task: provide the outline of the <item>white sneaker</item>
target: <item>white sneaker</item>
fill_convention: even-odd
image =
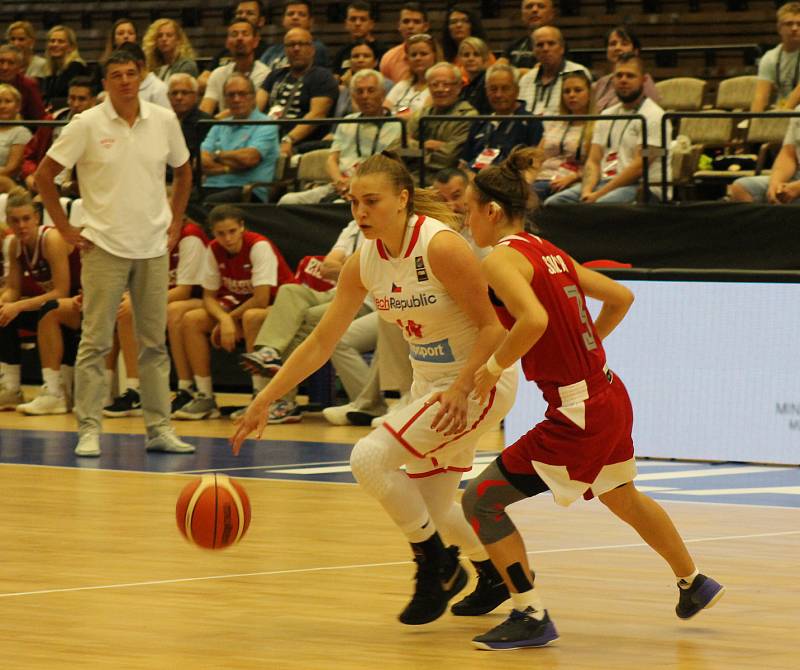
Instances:
[[[190,454],[195,452],[195,447],[192,445],[183,441],[171,431],[167,431],[147,440],[145,448],[149,452],[160,452],[173,453]]]
[[[20,404],[25,402],[24,396],[21,389],[12,390],[4,386],[0,386],[0,410],[15,409]]]
[[[343,405],[327,407],[322,410],[322,415],[330,424],[339,426],[348,425],[347,413],[358,409],[351,403]]]
[[[68,411],[65,395],[54,395],[46,386],[43,386],[40,392],[32,401],[22,404],[16,405],[16,411],[28,415],[45,415],[66,414]]]
[[[101,453],[99,436],[90,432],[79,436],[79,441],[74,451],[75,455],[85,457],[98,457]]]

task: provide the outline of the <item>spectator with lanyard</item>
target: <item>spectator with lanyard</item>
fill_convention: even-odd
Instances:
[[[661,159],[645,158],[643,151],[643,134],[641,121],[629,118],[625,120],[598,121],[595,125],[592,136],[592,145],[584,167],[582,182],[573,185],[549,197],[544,205],[572,204],[577,202],[618,204],[636,202],[643,172],[644,160],[648,160],[648,175],[650,191],[660,195],[661,173]],[[661,122],[664,112],[662,108],[645,96],[643,88],[644,65],[640,57],[633,54],[623,54],[615,64],[614,85],[621,102],[605,110],[602,115],[640,115],[644,117],[647,128],[647,147],[661,147]],[[668,178],[670,168],[667,160]],[[667,123],[667,134],[671,132]]]
[[[430,101],[430,97],[426,77],[426,71],[436,63],[443,60],[440,47],[431,36],[426,33],[412,35],[401,45],[405,51],[405,57],[409,67],[407,78],[397,82],[389,92],[384,103],[387,109],[396,116],[407,119],[414,113],[422,110]]]
[[[531,114],[518,99],[519,89],[518,85],[519,74],[516,68],[507,64],[498,63],[488,68],[485,85],[492,115],[512,115],[529,118],[517,120],[486,121],[472,124],[470,131],[461,156],[461,167],[477,172],[488,165],[497,164],[507,157],[515,147],[520,145],[531,146],[538,144],[542,135],[542,123]]]
[[[562,33],[558,28],[547,26],[537,29],[533,34],[534,50],[539,63],[520,79],[520,97],[526,104],[526,109],[536,115],[553,115],[558,114],[561,98],[562,77],[566,72],[583,71],[590,79],[592,74],[582,65],[565,59],[566,46]]]
[[[581,70],[564,76],[560,113],[564,120],[552,121],[544,121],[544,134],[539,145],[542,155],[542,163],[537,172],[533,185],[533,189],[541,202],[554,193],[560,192],[581,180],[583,172],[582,167],[591,147],[594,122],[588,121],[570,120],[568,116],[595,114],[591,90],[591,82]]]
[[[347,197],[351,178],[360,162],[371,155],[399,146],[401,138],[401,124],[397,122],[390,122],[379,125],[371,123],[342,123],[337,125],[331,150],[327,160],[327,170],[332,182],[312,189],[285,194],[277,204],[286,205],[311,204],[332,199]],[[383,77],[378,71],[369,69],[359,71],[353,76],[350,85],[354,101],[361,110],[345,118],[372,117],[384,116],[385,112],[383,107],[384,91]]]
[[[291,28],[283,38],[289,62],[288,66],[274,71],[266,78],[257,94],[258,109],[266,110],[271,118],[296,119],[300,121],[305,118],[312,119],[328,117],[338,96],[338,84],[328,69],[314,65],[315,46],[310,31],[300,28]],[[322,139],[328,131],[328,126],[297,123],[281,125],[279,131],[281,138],[281,154],[288,157],[295,153],[301,153],[305,147],[299,145]]]

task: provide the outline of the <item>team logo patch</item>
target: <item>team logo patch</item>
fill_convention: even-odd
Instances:
[[[398,293],[402,292],[402,287],[397,285],[393,282],[392,281],[391,292],[394,293]]]
[[[420,282],[428,280],[428,277],[425,266],[422,256],[415,256],[415,267],[417,276],[417,280]]]
[[[413,359],[421,362],[432,363],[447,363],[455,361],[448,339],[422,344],[409,343],[410,355]]]
[[[104,138],[100,140],[100,144],[106,149],[110,149],[114,144],[116,139],[112,138]]]

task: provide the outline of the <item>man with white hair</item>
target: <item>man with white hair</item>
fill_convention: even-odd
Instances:
[[[198,125],[198,121],[202,119],[212,119],[211,115],[199,109],[198,96],[199,87],[197,79],[188,73],[175,73],[168,78],[168,96],[171,106],[181,125],[181,129],[190,152],[193,164],[198,152],[199,148],[212,126],[206,124]]]
[[[468,117],[477,115],[477,111],[468,102],[459,99],[462,86],[461,70],[455,65],[443,61],[431,66],[425,74],[431,100],[430,104],[412,116],[408,126],[409,148],[420,147],[419,121],[424,116],[444,116],[456,115]],[[470,125],[469,121],[459,121],[426,122],[424,131],[425,167],[433,174],[444,168],[456,166],[463,147],[468,137]]]
[[[350,180],[361,160],[386,149],[392,149],[399,145],[401,138],[401,124],[397,122],[380,123],[342,123],[337,126],[326,167],[332,183],[296,193],[288,193],[281,198],[278,205],[314,204],[331,199],[344,198],[348,192]],[[353,76],[349,87],[353,101],[361,111],[347,115],[346,119],[383,116],[388,113],[383,106],[385,95],[384,77],[373,68],[357,71]]]
[[[565,59],[566,46],[563,35],[557,27],[545,26],[534,31],[532,37],[534,50],[538,63],[519,80],[520,99],[524,101],[527,110],[535,115],[559,115],[562,79],[565,73],[583,71],[592,80],[591,73],[582,65]]]

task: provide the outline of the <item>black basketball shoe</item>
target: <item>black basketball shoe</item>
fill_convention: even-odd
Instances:
[[[399,616],[401,623],[412,625],[426,624],[439,618],[446,610],[449,600],[462,590],[467,585],[468,577],[458,558],[458,547],[450,546],[437,558],[429,558],[418,552],[414,560],[417,564],[415,591],[410,602]]]
[[[479,616],[490,612],[509,599],[510,594],[500,574],[491,561],[487,560],[479,563],[472,561],[478,575],[478,580],[475,590],[464,598],[451,606],[450,610],[452,614],[459,616]]]

